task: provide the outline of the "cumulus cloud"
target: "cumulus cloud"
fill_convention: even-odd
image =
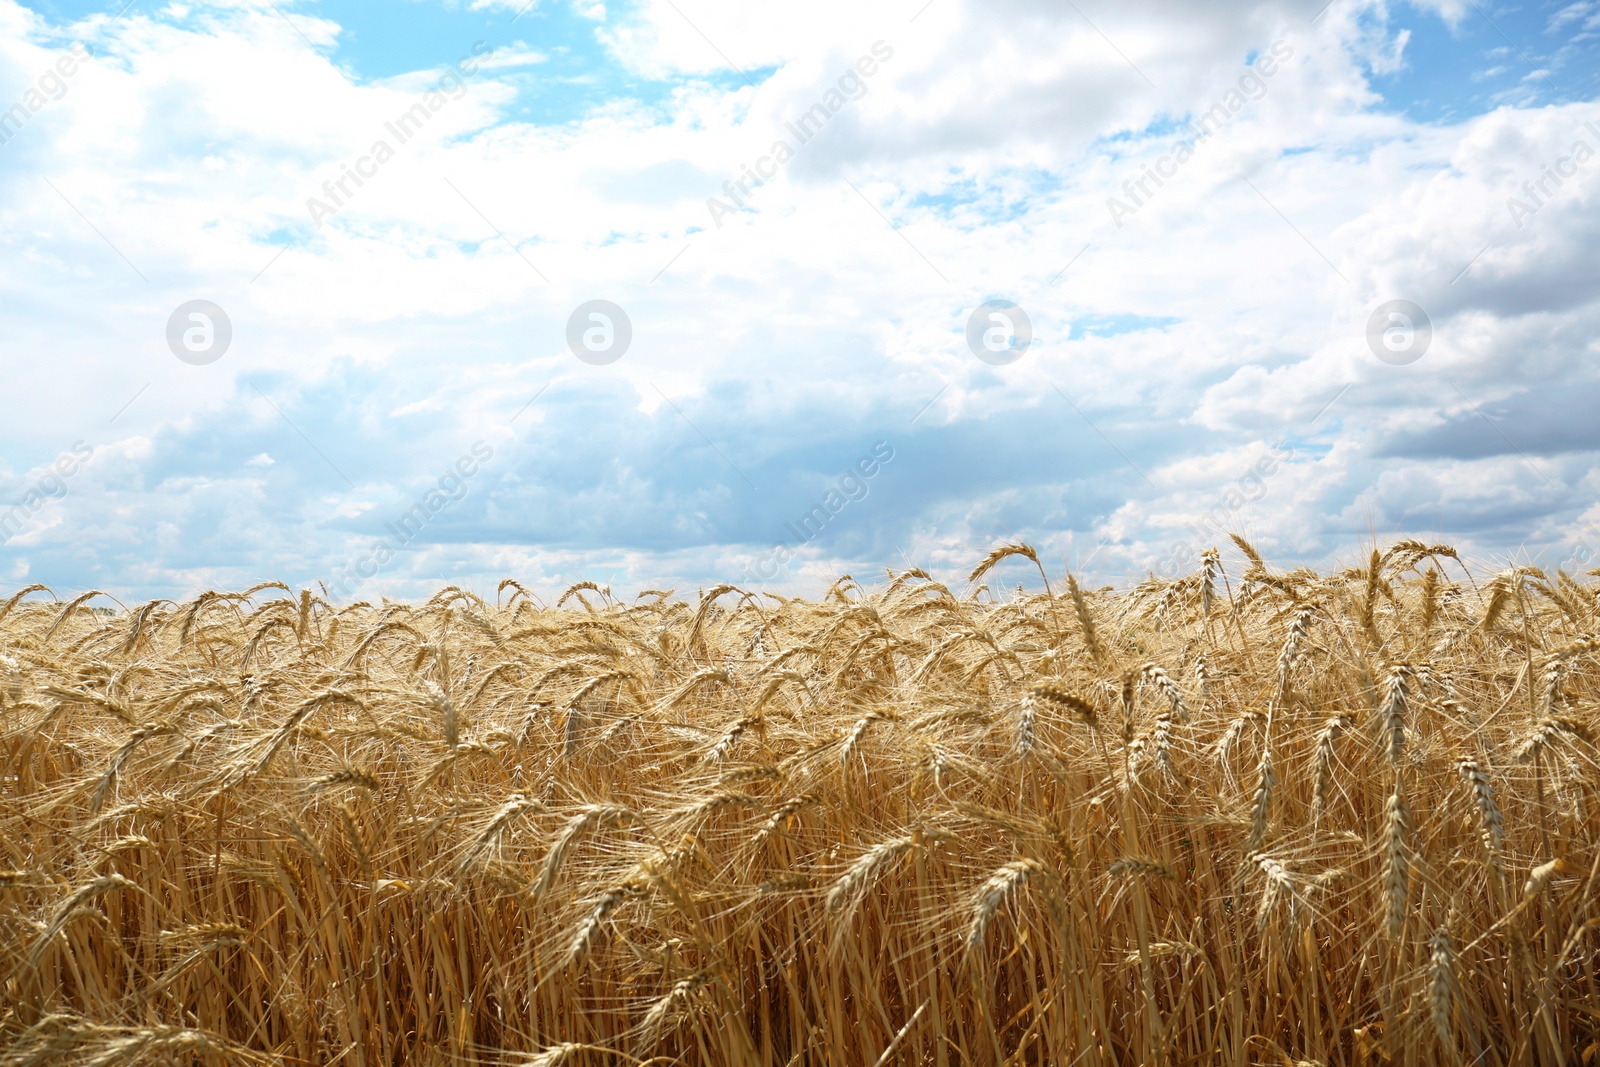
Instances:
[[[826,5],[779,15],[725,2],[575,8],[594,38],[590,62],[631,86],[567,122],[528,118],[529,95],[558,91],[532,9],[515,44],[445,43],[434,68],[363,81],[341,66],[339,25],[296,9],[292,27],[267,4],[205,5],[66,25],[0,0],[0,106],[18,99],[75,39],[94,57],[0,149],[0,349],[19,404],[7,416],[1,489],[20,500],[34,471],[81,438],[95,458],[0,561],[11,576],[146,596],[277,575],[304,585],[331,576],[476,440],[495,457],[361,595],[413,593],[441,579],[693,583],[741,573],[874,441],[891,442],[897,458],[772,584],[802,586],[830,570],[904,564],[964,569],[999,537],[1028,537],[1059,564],[1126,579],[1239,531],[1287,561],[1323,559],[1374,537],[1427,523],[1487,557],[1516,550],[1565,558],[1593,523],[1596,296],[1587,281],[1600,159],[1572,164],[1576,141],[1600,145],[1594,102],[1526,103],[1446,123],[1412,120],[1382,96],[1415,44],[1407,20],[1467,18],[1449,3],[1424,12],[1375,4],[1070,5],[944,1],[892,11]],[[1025,307],[1035,336],[1022,361],[995,368],[966,348],[967,315],[997,295]],[[567,351],[567,316],[595,297],[626,308],[634,341],[620,362],[592,367]],[[165,341],[172,309],[199,297],[225,308],[234,338],[222,359],[202,367],[178,361]],[[1409,366],[1380,362],[1367,340],[1373,311],[1394,298],[1416,302],[1432,321],[1429,350]],[[820,103],[828,114],[804,139],[789,128]],[[1549,22],[1567,34],[1589,17],[1585,8]],[[505,22],[522,6],[481,5]]]

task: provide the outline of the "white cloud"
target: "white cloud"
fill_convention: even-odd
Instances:
[[[145,593],[277,574],[305,583],[348,557],[438,465],[481,437],[499,457],[465,501],[381,580],[393,592],[448,577],[617,575],[618,585],[704,580],[752,560],[865,442],[894,440],[900,465],[815,546],[809,573],[913,558],[959,569],[1008,529],[1105,574],[1139,573],[1281,438],[1295,453],[1260,498],[1223,516],[1288,556],[1318,556],[1405,522],[1436,521],[1485,553],[1576,537],[1594,438],[1517,423],[1531,394],[1574,409],[1593,383],[1597,310],[1585,269],[1595,235],[1596,160],[1517,228],[1505,203],[1600,117],[1594,104],[1502,109],[1452,125],[1422,125],[1384,108],[1367,77],[1409,46],[1382,8],[1336,5],[1315,27],[1298,7],[1261,3],[1127,10],[960,2],[873,12],[837,5],[779,14],[727,3],[651,4],[607,18],[599,38],[633,77],[673,79],[663,100],[617,97],[573,123],[541,125],[515,117],[525,74],[548,66],[540,45],[501,50],[320,229],[306,207],[440,79],[434,70],[354,86],[266,7],[196,6],[187,17],[52,29],[10,0],[0,0],[0,90],[27,84],[76,30],[91,36],[98,58],[8,145],[0,187],[0,357],[21,396],[6,436],[11,471],[33,467],[81,436],[101,451],[18,565],[61,581]],[[719,228],[706,207],[881,40],[894,49],[853,100]],[[1281,40],[1294,55],[1119,228],[1106,203],[1171,152],[1181,125],[1237,89],[1247,60]],[[1025,306],[1037,339],[1022,363],[994,370],[964,349],[965,316],[993,294]],[[622,303],[633,321],[634,345],[618,364],[591,368],[565,351],[567,313],[595,296]],[[1433,319],[1433,347],[1414,367],[1379,363],[1364,340],[1372,308],[1396,296],[1419,302]],[[221,303],[233,322],[233,347],[210,367],[182,364],[165,349],[166,316],[195,296]],[[338,26],[294,11],[295,24],[322,48],[336,44]]]

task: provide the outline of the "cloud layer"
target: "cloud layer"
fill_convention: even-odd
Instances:
[[[840,570],[916,564],[955,576],[1001,538],[1027,538],[1052,562],[1112,580],[1168,567],[1237,531],[1283,562],[1345,558],[1376,535],[1434,532],[1487,559],[1517,554],[1574,567],[1599,545],[1595,430],[1600,112],[1555,59],[1591,30],[1581,4],[1544,12],[1517,97],[1443,121],[1397,106],[1407,74],[1448,58],[1407,52],[1410,31],[1463,35],[1472,11],[1363,4],[1071,5],[945,1],[874,12],[828,3],[781,17],[732,3],[482,10],[482,36],[438,43],[435,67],[370,79],[344,53],[349,32],[329,11],[240,1],[57,21],[0,0],[0,107],[23,106],[0,148],[0,351],[14,400],[0,435],[0,499],[9,500],[0,577],[142,597],[276,578],[333,584],[478,443],[492,456],[352,596],[412,595],[438,583],[614,581],[621,588],[760,578],[768,589],[808,589]],[[1034,338],[1020,360],[996,367],[968,350],[967,317],[992,297],[1023,307]],[[233,339],[222,358],[198,367],[174,357],[166,336],[173,309],[198,298],[225,309]],[[568,316],[594,298],[623,307],[633,338],[621,360],[594,366],[568,350]],[[894,457],[809,540],[791,531],[880,442]],[[1373,313],[1397,298],[1422,307],[1432,338],[1414,362],[1381,360],[1369,337],[1418,352],[1420,334]],[[58,86],[39,83],[77,41],[92,55]],[[581,23],[587,52],[553,40],[555,15]],[[1499,62],[1462,44],[1462,69]],[[69,478],[52,465],[87,452]]]

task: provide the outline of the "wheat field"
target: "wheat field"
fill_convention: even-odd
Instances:
[[[626,601],[585,582],[546,603],[512,580],[490,598],[449,586],[426,602],[335,605],[277,583],[125,608],[93,593],[64,602],[35,585],[0,603],[0,1064],[1201,1064],[1593,1064],[1600,1051],[1600,796],[1596,795],[1597,591],[1591,580],[1525,567],[1472,574],[1449,547],[1404,540],[1337,574],[1272,569],[1245,542],[1205,554],[1191,575],[1116,592],[1049,575],[1026,544],[998,548],[955,590],[914,569],[865,584],[843,577],[818,601],[717,586],[687,598],[656,589]]]

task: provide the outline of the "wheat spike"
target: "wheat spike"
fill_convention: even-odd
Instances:
[[[1409,814],[1398,783],[1386,802],[1384,822],[1383,850],[1384,864],[1383,884],[1385,903],[1385,929],[1390,939],[1399,940],[1404,928],[1408,897],[1411,861],[1408,839]]]
[[[1454,1048],[1451,1024],[1451,1008],[1453,991],[1456,985],[1455,968],[1455,948],[1448,932],[1441,927],[1429,939],[1429,997],[1430,1019],[1441,1047]]]
[[[1487,773],[1477,760],[1467,759],[1461,761],[1456,767],[1471,789],[1474,809],[1491,866],[1498,866],[1502,840],[1504,835],[1504,821],[1496,801],[1492,783]]]
[[[1245,851],[1253,852],[1260,847],[1266,838],[1272,801],[1277,782],[1270,748],[1264,748],[1258,767],[1257,782],[1251,809],[1251,828]]]
[[[1037,566],[1041,566],[1037,553],[1031,546],[1020,542],[1003,544],[992,551],[968,574],[967,581],[976,584],[986,574],[1002,561],[1013,556],[1020,556],[1028,559]]]
[[[596,902],[575,931],[567,952],[566,965],[571,968],[582,964],[592,949],[601,929],[612,913],[628,894],[628,888],[619,886],[606,891]]]
[[[995,871],[975,893],[969,909],[970,913],[965,941],[966,951],[970,958],[981,950],[987,930],[1001,907],[1030,879],[1043,873],[1044,867],[1032,859],[1025,858],[1004,865]]]
[[[1107,653],[1099,639],[1097,629],[1086,599],[1074,575],[1068,573],[1067,578],[1069,593],[1073,603],[1075,613],[1079,622],[1086,645],[1096,663],[1103,666],[1107,663]]]
[[[1409,685],[1414,672],[1411,667],[1402,664],[1392,668],[1385,687],[1385,700],[1382,712],[1383,728],[1387,740],[1386,753],[1391,764],[1398,764],[1404,752],[1407,734],[1407,717],[1409,709]]]
[[[1313,815],[1320,814],[1326,807],[1328,787],[1332,780],[1333,767],[1338,739],[1350,724],[1350,719],[1343,715],[1335,715],[1330,718],[1316,736],[1313,763]]]
[[[1299,900],[1293,876],[1283,862],[1275,858],[1257,853],[1251,853],[1247,859],[1252,862],[1264,880],[1263,894],[1257,908],[1256,923],[1258,934],[1265,934],[1273,915],[1281,905],[1287,906],[1288,915],[1287,929],[1292,933],[1299,926]]]
[[[858,904],[861,897],[876,878],[881,870],[912,848],[913,840],[910,836],[882,842],[861,855],[853,865],[835,883],[826,896],[827,911],[842,918]]]

